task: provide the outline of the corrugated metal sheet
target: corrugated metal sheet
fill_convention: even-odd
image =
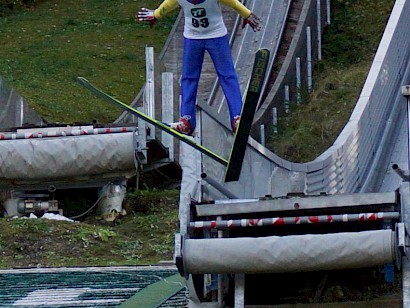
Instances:
[[[410,39],[407,34],[410,24],[408,17],[410,10],[410,1],[402,1],[396,3],[387,26],[360,97],[350,119],[345,128],[333,146],[315,161],[326,160],[330,161],[324,173],[319,176],[328,179],[338,171],[331,170],[339,159],[342,164],[334,170],[342,170],[344,174],[340,180],[325,187],[319,189],[331,193],[378,191],[377,178],[383,178],[387,170],[390,154],[386,149],[392,149],[395,141],[405,130],[400,133],[395,132],[394,128],[401,125],[403,118],[404,98],[399,95],[401,85],[409,82],[410,74],[409,64],[410,46]],[[317,171],[307,174],[307,193],[316,193],[320,190],[310,188],[310,184],[317,175]],[[405,147],[405,144],[395,144],[399,147]],[[388,188],[394,190],[399,186]],[[337,153],[336,158],[331,157]],[[351,168],[346,168],[347,164]]]
[[[266,195],[284,195],[290,192],[300,192],[300,186],[306,194],[327,193],[331,194],[395,190],[402,180],[388,171],[392,162],[398,163],[402,168],[407,169],[406,127],[401,124],[406,121],[404,109],[405,100],[400,93],[400,85],[410,84],[410,38],[407,34],[410,27],[410,0],[396,2],[358,102],[347,124],[333,145],[315,160],[304,164],[292,163],[282,159],[262,146],[255,140],[251,139],[245,158],[243,170],[239,182],[226,184],[227,188],[240,198],[260,197]],[[203,135],[204,144],[224,155],[230,151],[230,134],[212,119],[218,116],[205,117],[203,126],[207,128]],[[316,14],[316,10],[309,9],[305,6],[316,6],[317,1],[306,1],[301,18],[303,22],[298,24],[302,29],[295,32],[304,33],[304,27],[310,26],[314,28],[316,19],[312,16],[303,16],[303,14]],[[223,168],[204,159],[206,173],[223,184]],[[220,193],[208,186],[205,192],[212,198],[220,197]],[[294,40],[305,40],[305,35],[295,36]],[[386,181],[385,175],[391,179]]]

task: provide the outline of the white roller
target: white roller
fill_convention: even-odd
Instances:
[[[259,238],[239,238],[189,239],[185,241],[183,256],[185,271],[191,273],[283,273],[368,267],[381,265],[393,262],[394,240],[394,233],[390,230],[378,230],[353,233],[344,233],[313,235],[303,235],[279,237],[275,236]]]
[[[132,173],[135,168],[134,162],[133,132],[127,133],[62,137],[58,138],[10,140],[2,140],[0,143],[0,184],[16,183],[20,182],[29,183],[41,181],[48,181],[70,179],[83,176],[116,173]]]

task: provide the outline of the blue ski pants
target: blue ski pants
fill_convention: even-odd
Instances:
[[[198,85],[201,73],[205,51],[209,53],[212,60],[227,102],[229,110],[231,123],[236,115],[240,115],[242,107],[242,98],[238,80],[233,63],[229,42],[227,36],[210,39],[190,39],[184,38],[183,59],[181,85],[181,116],[191,116],[190,123],[193,131],[196,126],[196,120],[195,111]]]

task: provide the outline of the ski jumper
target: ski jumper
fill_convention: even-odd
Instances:
[[[181,86],[181,117],[188,116],[193,131],[196,126],[196,115],[195,110],[198,85],[201,73],[205,52],[208,52],[213,62],[216,71],[228,105],[231,124],[235,116],[240,115],[242,106],[242,99],[239,84],[233,62],[227,34],[227,30],[223,20],[220,3],[232,8],[236,11],[245,19],[249,17],[252,12],[237,0],[165,0],[154,12],[155,18],[159,19],[180,5],[183,9],[185,18],[184,29],[184,41]]]

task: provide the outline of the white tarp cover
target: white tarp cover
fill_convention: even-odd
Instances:
[[[276,236],[257,238],[226,238],[204,239],[189,239],[185,241],[184,254],[184,266],[187,273],[199,274],[206,273],[280,273],[301,272],[323,270],[331,270],[377,266],[393,262],[393,237],[394,233],[390,230],[378,230],[353,233],[343,233],[312,235],[301,235],[280,237]]]
[[[39,181],[70,180],[81,177],[114,174],[118,176],[126,174],[132,174],[135,169],[134,161],[133,132],[112,134],[76,136],[53,138],[22,139],[16,140],[0,140],[0,184],[15,183],[34,183]]]

